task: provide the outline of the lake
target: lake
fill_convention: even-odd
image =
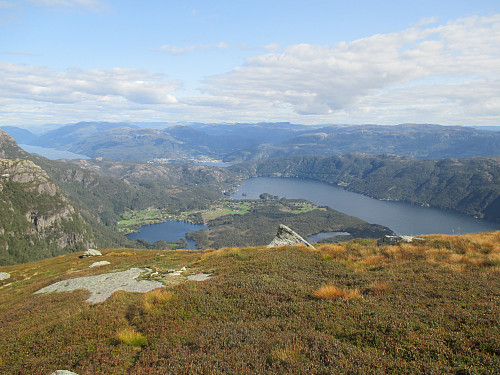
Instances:
[[[154,244],[156,241],[163,240],[169,242],[176,241],[186,236],[186,233],[202,229],[208,227],[205,225],[199,225],[181,221],[170,220],[160,223],[152,224],[141,227],[138,232],[131,233],[126,235],[129,239],[142,239]],[[186,249],[192,250],[196,249],[196,245],[194,241],[186,239],[187,241],[187,245]]]
[[[41,156],[45,157],[51,160],[66,159],[89,159],[89,157],[85,155],[79,154],[74,153],[69,151],[58,150],[54,148],[43,147],[24,144],[18,144],[22,149],[30,153],[37,154]]]
[[[423,207],[401,202],[377,200],[366,196],[348,191],[336,186],[321,182],[309,180],[289,178],[276,178],[261,177],[244,180],[242,185],[232,197],[239,199],[258,199],[260,194],[267,193],[288,198],[302,198],[321,206],[327,206],[342,212],[362,219],[370,223],[387,226],[399,235],[411,235],[439,233],[444,234],[460,234],[500,230],[500,224],[489,222],[449,211],[440,210],[435,208]]]

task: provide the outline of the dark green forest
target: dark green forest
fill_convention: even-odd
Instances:
[[[341,186],[345,189],[379,199],[400,201],[454,211],[496,222],[500,222],[500,157],[481,157],[462,159],[417,160],[412,158],[392,155],[374,155],[353,153],[345,155],[329,157],[313,156],[302,156],[278,158],[244,163],[230,167],[232,171],[246,177],[268,176],[273,177],[287,177],[311,179]]]

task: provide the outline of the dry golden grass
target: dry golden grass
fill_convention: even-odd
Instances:
[[[344,259],[347,252],[346,248],[340,245],[333,244],[331,245],[323,245],[317,248],[317,249],[320,253],[323,260],[337,260]]]
[[[371,255],[365,258],[364,257],[364,262],[368,265],[373,265],[371,266],[379,265],[385,262],[387,258],[385,256],[381,255]]]
[[[456,264],[444,264],[443,266],[452,272],[457,273],[461,273],[465,272],[467,268],[466,264],[460,263]]]
[[[113,252],[115,251],[104,254],[106,256],[127,257],[135,254],[128,252]]]
[[[297,248],[305,252],[314,253],[320,251],[317,248],[313,247],[309,247],[305,245],[301,244],[297,245],[296,244],[296,249]]]
[[[370,289],[374,294],[378,295],[382,295],[387,293],[391,288],[387,283],[379,281],[378,281],[371,284]]]
[[[304,360],[304,346],[295,340],[294,342],[283,345],[273,349],[271,353],[270,358],[273,362],[279,362],[296,363]]]
[[[155,289],[145,294],[143,300],[143,307],[145,311],[150,312],[154,312],[159,310],[168,302],[176,299],[177,298],[176,294],[171,291],[167,290],[164,288],[158,288],[160,289]]]
[[[145,336],[138,332],[134,328],[128,327],[122,329],[117,332],[117,336],[118,340],[132,347],[139,348],[147,344],[147,339]]]
[[[361,293],[358,288],[350,289],[346,288],[342,289],[332,284],[328,284],[323,286],[312,292],[312,296],[317,299],[336,299],[340,298],[346,300],[357,299],[362,298]]]

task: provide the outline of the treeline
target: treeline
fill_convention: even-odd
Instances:
[[[244,163],[230,167],[232,171],[246,178],[260,176],[305,178],[329,183],[341,186],[348,190],[380,199],[401,201],[451,210],[497,222],[500,222],[500,157],[482,157],[462,159],[419,160],[411,158],[392,155],[373,155],[354,153],[345,155],[329,157],[313,156],[302,156],[278,158]]]

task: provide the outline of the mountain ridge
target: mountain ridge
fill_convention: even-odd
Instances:
[[[264,158],[311,154],[323,156],[331,156],[354,152],[378,154],[390,153],[424,159],[487,156],[500,155],[500,132],[494,129],[484,130],[472,127],[424,124],[376,125],[343,125],[309,126],[286,123],[229,124],[204,124],[176,125],[160,128],[141,128],[129,123],[79,123],[65,126],[42,135],[31,143],[39,145],[67,150],[92,157],[101,157],[122,161],[139,161],[144,162],[156,159],[177,160],[194,160],[202,156],[229,162],[239,162]]]

